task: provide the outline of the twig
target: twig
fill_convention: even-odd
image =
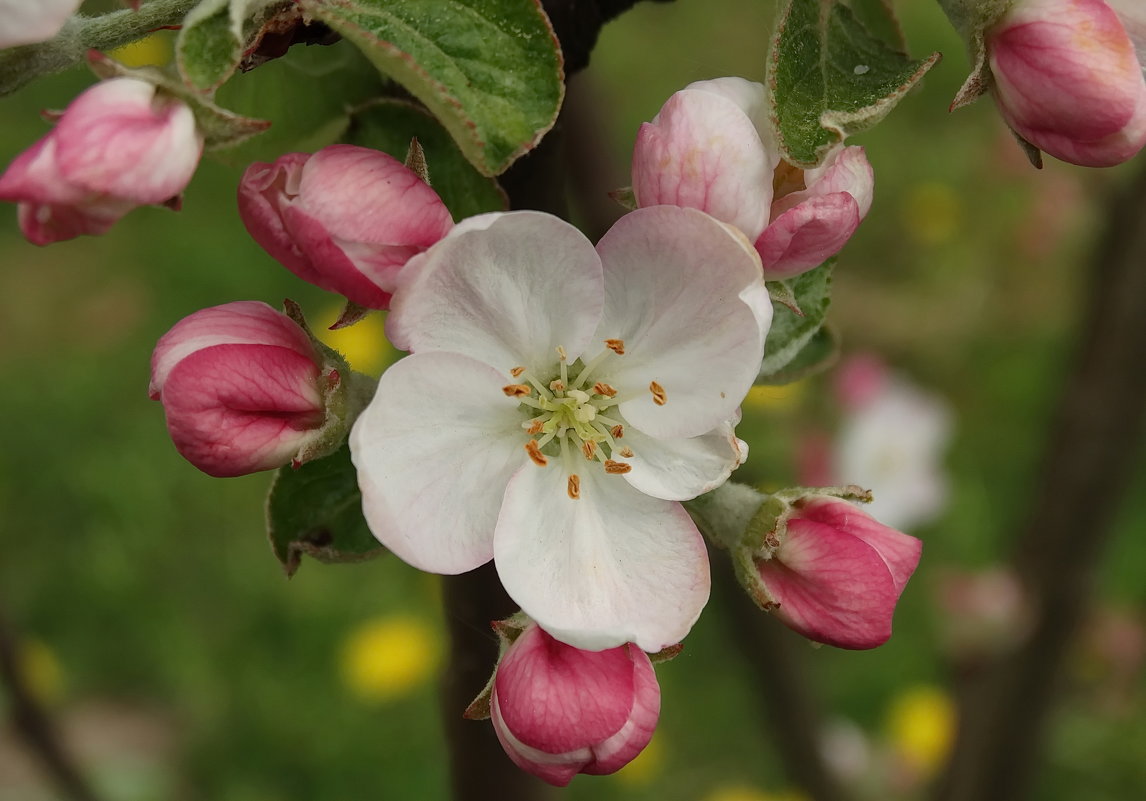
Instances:
[[[29,686],[20,661],[16,635],[0,609],[0,679],[7,690],[10,702],[12,720],[15,729],[29,751],[41,764],[46,774],[56,785],[64,796],[72,801],[98,801],[98,797],[70,757],[48,715]]]
[[[960,727],[953,755],[935,796],[938,801],[1019,801],[1030,793],[1055,692],[1067,648],[1078,629],[1093,588],[1096,567],[1113,534],[1112,522],[1133,472],[1146,408],[1146,245],[1146,170],[1111,206],[1108,226],[1088,282],[1091,291],[1081,342],[1064,385],[1033,508],[1011,559],[1033,605],[1034,624],[1029,636],[1014,649],[970,674],[960,692]]]

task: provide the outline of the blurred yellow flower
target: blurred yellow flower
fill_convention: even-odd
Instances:
[[[641,753],[623,768],[614,775],[622,783],[634,787],[647,785],[661,772],[665,757],[662,735],[655,735]]]
[[[806,393],[807,387],[807,381],[798,381],[790,384],[779,386],[755,386],[751,388],[743,403],[744,408],[766,411],[785,412],[797,406]]]
[[[162,66],[168,64],[172,57],[172,33],[164,31],[159,31],[141,39],[110,51],[109,55],[117,61],[129,67],[136,68],[146,66]]]
[[[962,211],[962,201],[955,189],[947,184],[929,182],[916,185],[905,194],[901,211],[901,218],[908,234],[922,245],[941,245],[952,239],[961,225]]]
[[[893,700],[887,714],[886,728],[895,750],[924,776],[931,776],[938,769],[948,754],[953,738],[956,722],[955,708],[951,699],[942,689],[932,686],[921,685],[907,689]]]
[[[422,619],[404,615],[394,615],[371,619],[350,632],[343,644],[340,666],[343,682],[351,693],[362,700],[370,702],[383,702],[409,694],[436,674],[440,653],[437,631],[431,624]]]
[[[343,303],[324,310],[312,327],[316,336],[325,344],[341,353],[348,361],[354,370],[375,377],[381,374],[384,369],[398,357],[398,352],[394,350],[385,337],[384,328],[385,314],[371,313],[358,322],[348,327],[333,331],[328,329],[341,315]]]
[[[808,801],[807,796],[801,792],[792,790],[769,792],[745,785],[725,785],[717,788],[704,797],[704,801]]]
[[[26,640],[21,645],[19,655],[20,667],[30,692],[40,702],[46,704],[54,704],[62,698],[64,689],[64,675],[62,667],[53,650],[40,640]]]

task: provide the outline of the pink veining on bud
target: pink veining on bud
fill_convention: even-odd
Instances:
[[[90,87],[69,105],[52,131],[14,160],[0,178],[0,200],[17,202],[20,227],[27,239],[40,246],[86,234],[103,234],[126,213],[140,205],[178,206],[178,197],[193,176],[204,144],[189,106],[160,92],[151,83],[133,78],[115,78]]]
[[[894,608],[921,555],[922,542],[879,523],[851,503],[834,498],[818,497],[805,501],[793,517],[787,521],[787,532],[770,559],[758,558],[755,563],[760,578],[778,605],[773,613],[789,627],[812,640],[848,649],[869,649],[883,644],[891,636]]]
[[[738,78],[723,78],[694,83],[670,97],[653,121],[641,125],[634,150],[632,170],[633,191],[639,207],[663,204],[698,208],[724,222],[736,226],[752,241],[761,257],[766,278],[772,280],[794,276],[818,266],[843,248],[871,207],[875,177],[862,147],[842,147],[833,151],[819,167],[804,171],[783,161],[770,129],[764,86]]]
[[[491,715],[495,731],[506,753],[521,768],[556,786],[566,786],[577,773],[606,774],[615,772],[632,760],[649,743],[659,717],[660,689],[649,657],[632,643],[602,651],[584,651],[559,642],[535,624],[524,631],[505,653],[497,668],[491,701]]]
[[[1146,79],[1129,31],[1146,38],[1146,14],[1137,0],[1019,0],[985,35],[996,101],[1007,124],[1025,140],[1056,158],[1083,166],[1102,167],[1123,163],[1146,146]]]
[[[398,284],[398,275],[409,259],[439,241],[453,226],[451,215],[437,194],[412,171],[386,153],[351,145],[332,145],[313,154],[288,153],[271,164],[254,162],[246,171],[239,186],[239,212],[250,234],[270,255],[301,278],[328,291],[339,293],[354,303],[367,308],[386,309]]]
[[[152,355],[149,396],[163,403],[169,433],[179,453],[203,472],[219,477],[242,475],[287,465],[322,427],[326,416],[324,397],[320,389],[321,361],[306,333],[287,316],[260,302],[242,301],[204,309],[184,318],[160,339]]]
[[[0,48],[5,48],[42,42],[50,39],[58,33],[65,23],[81,4],[82,0],[0,0]]]

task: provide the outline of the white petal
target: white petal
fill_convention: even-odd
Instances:
[[[684,639],[708,599],[710,585],[707,556],[702,538],[681,504],[651,498],[593,464],[580,473],[580,499],[570,499],[567,490],[568,474],[554,464],[541,469],[529,463],[511,479],[497,526],[494,543],[495,562],[504,587],[513,600],[552,636],[579,649],[600,650],[631,642],[652,653]]]
[[[505,372],[519,365],[547,375],[557,363],[556,346],[563,346],[572,360],[582,353],[599,319],[603,300],[603,279],[600,261],[590,242],[576,228],[556,217],[538,212],[525,211],[485,215],[464,221],[402,273],[402,289],[395,295],[387,322],[387,335],[397,347],[417,352],[446,351],[467,354]]]
[[[634,428],[628,428],[619,444],[630,448],[635,456],[626,458],[613,457],[632,465],[632,470],[623,477],[636,489],[655,498],[680,501],[692,499],[723,484],[735,469],[746,461],[748,445],[734,435],[734,425],[739,419],[738,413],[735,421],[726,422],[707,434],[691,438],[654,439]]]
[[[501,391],[508,380],[487,365],[454,353],[412,354],[384,372],[375,397],[355,423],[349,440],[363,498],[363,510],[374,537],[405,561],[426,571],[451,574],[469,571],[492,558],[493,533],[505,488],[512,474],[527,458],[523,448],[526,438],[519,424],[524,420],[516,402]]]
[[[598,244],[605,270],[606,294],[605,308],[595,340],[623,339],[626,354],[608,359],[597,375],[620,391],[620,410],[628,422],[656,438],[700,436],[731,418],[757,376],[763,353],[763,337],[772,318],[758,254],[739,232],[694,209],[660,206],[634,211],[617,222]],[[653,381],[663,388],[666,402],[658,406],[650,389]]]

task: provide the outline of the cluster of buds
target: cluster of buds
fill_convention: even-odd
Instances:
[[[1018,0],[982,35],[991,75],[990,87],[1005,121],[1023,141],[1059,159],[1084,166],[1105,167],[1125,162],[1146,146],[1146,61],[1146,5],[1139,0]]]

